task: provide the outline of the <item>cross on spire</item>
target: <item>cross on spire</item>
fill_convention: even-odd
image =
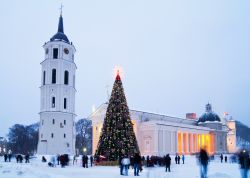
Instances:
[[[60,10],[60,14],[62,17],[62,13],[63,5],[61,2],[61,7],[59,8]]]

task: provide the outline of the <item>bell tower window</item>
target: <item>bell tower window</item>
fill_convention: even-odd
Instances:
[[[56,82],[56,69],[52,69],[52,84],[55,84]]]
[[[58,59],[58,48],[53,48],[53,59]]]
[[[66,70],[64,73],[64,84],[67,85],[68,85],[69,81],[69,72]]]

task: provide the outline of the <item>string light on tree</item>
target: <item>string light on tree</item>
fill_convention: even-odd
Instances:
[[[124,92],[120,75],[120,71],[118,68],[116,71],[116,76],[108,106],[102,129],[102,131],[97,148],[95,155],[102,156],[106,157],[108,161],[115,161],[121,156],[125,154],[130,156],[134,155],[135,152],[139,153],[139,149],[133,128],[133,125],[131,121],[129,110]]]

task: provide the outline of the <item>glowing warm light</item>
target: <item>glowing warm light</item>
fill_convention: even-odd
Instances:
[[[178,153],[181,154],[182,152],[182,133],[179,132],[178,135]]]
[[[115,79],[118,73],[120,77],[122,80],[124,76],[124,74],[123,70],[121,66],[115,66],[113,70],[113,76]]]
[[[188,143],[187,145],[188,141],[188,134],[186,133],[183,134],[184,144],[184,153],[187,154],[188,152]]]
[[[201,146],[201,142],[199,141],[201,141],[200,137],[201,139],[201,135],[199,133],[198,136],[198,152],[200,150]]]
[[[202,147],[206,146],[205,145],[205,136],[206,135],[202,134]]]

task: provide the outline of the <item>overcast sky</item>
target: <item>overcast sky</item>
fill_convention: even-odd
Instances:
[[[77,119],[89,116],[93,105],[98,106],[107,101],[107,90],[111,92],[114,79],[113,70],[116,65],[121,66],[124,74],[123,83],[129,107],[131,109],[160,113],[173,116],[184,117],[187,112],[196,112],[199,117],[204,111],[206,102],[212,103],[214,112],[222,116],[226,111],[236,119],[250,126],[250,0],[203,0],[175,1],[161,0],[100,0],[58,1],[45,0],[39,1],[29,0],[12,0],[1,2],[0,9],[0,59],[1,63],[0,68],[1,81],[0,92],[0,136],[6,136],[9,127],[16,123],[29,124],[39,121],[41,67],[40,62],[44,60],[44,52],[42,45],[50,39],[57,31],[60,4],[63,3],[64,32],[74,44],[77,50],[75,61],[78,68],[76,75],[76,109]]]

